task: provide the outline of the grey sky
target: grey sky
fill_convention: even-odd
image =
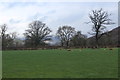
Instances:
[[[117,27],[118,23],[118,3],[116,2],[1,2],[0,5],[0,25],[4,24],[5,22],[8,26],[8,31],[11,32],[17,32],[19,35],[19,37],[23,37],[23,34],[27,28],[29,23],[30,23],[35,20],[39,20],[45,23],[46,23],[47,26],[50,27],[53,32],[50,34],[55,34],[59,26],[68,25],[76,28],[76,30],[79,30],[83,32],[81,33],[88,35],[87,31],[88,32],[91,31],[91,24],[88,24],[84,23],[89,21],[88,15],[91,11],[91,10],[103,8],[103,10],[107,11],[107,12],[112,14],[113,15],[109,17],[117,24],[111,25],[113,26],[108,26],[108,30],[110,30],[116,27]]]
[[[118,24],[120,27],[120,1],[118,4]]]

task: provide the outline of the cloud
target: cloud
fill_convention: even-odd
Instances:
[[[81,33],[87,34],[87,32],[91,30],[91,25],[88,25],[84,23],[89,21],[88,15],[91,11],[91,10],[103,8],[103,10],[108,11],[110,13],[112,13],[111,19],[117,23],[108,28],[109,30],[115,27],[117,27],[118,14],[117,11],[117,3],[113,2],[109,2],[105,3],[101,2],[102,3],[98,2],[59,2],[61,3],[55,2],[11,2],[3,2],[5,3],[0,3],[0,24],[4,24],[4,23],[8,24],[9,28],[9,31],[15,31],[19,33],[20,35],[18,36],[23,36],[25,29],[27,29],[29,23],[30,23],[35,20],[39,20],[45,23],[47,23],[45,24],[53,30],[52,34],[55,34],[59,26],[68,25],[69,25],[76,28],[76,30],[79,30],[83,32]]]
[[[0,2],[118,2],[120,0],[68,0],[70,1],[66,0],[1,0]]]
[[[20,23],[22,21],[20,20],[11,19],[10,18],[9,23],[13,24]]]
[[[28,21],[39,20],[40,17],[43,16],[43,15],[38,12],[37,13],[33,14],[35,15],[29,16],[28,17],[26,20]]]
[[[118,4],[118,24],[120,27],[120,1]]]

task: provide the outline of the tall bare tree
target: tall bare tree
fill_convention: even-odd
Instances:
[[[40,21],[33,21],[33,22],[29,24],[29,27],[24,34],[26,38],[25,42],[27,43],[25,44],[30,44],[36,47],[38,46],[42,43],[43,43],[44,40],[47,35],[50,34],[51,30],[45,25],[47,24],[45,24]]]
[[[76,31],[74,30],[76,29],[70,26],[62,26],[64,27],[59,27],[58,31],[57,29],[57,34],[61,41],[61,46],[65,46],[64,45],[68,47],[69,45],[69,43],[71,39],[75,34]]]
[[[2,40],[2,48],[3,50],[8,48],[9,47],[13,47],[14,45],[14,41],[15,35],[13,38],[13,33],[9,34],[7,32],[7,26],[8,25],[4,24],[0,26],[0,37]]]
[[[6,37],[7,26],[8,25],[4,24],[0,26],[1,30],[0,28],[0,33],[1,37],[0,35],[2,42],[2,47],[4,50],[5,46],[6,41],[5,43],[6,39],[5,41]]]
[[[91,22],[93,24],[92,31],[92,32],[94,32],[89,34],[95,35],[95,39],[97,47],[99,44],[99,40],[103,35],[106,31],[107,24],[108,25],[114,24],[110,18],[108,17],[112,15],[107,13],[109,12],[104,11],[102,8],[100,10],[92,10],[92,13],[89,14],[89,17],[91,21],[89,23]]]

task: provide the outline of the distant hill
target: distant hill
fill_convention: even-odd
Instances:
[[[102,38],[99,40],[101,41],[99,41],[102,46],[109,46],[107,45],[112,46],[118,46],[119,45],[120,46],[119,42],[120,44],[119,34],[120,36],[120,26],[116,28],[115,28],[110,31],[106,32],[107,34],[108,35],[104,34],[103,34]],[[93,36],[89,38],[88,39],[88,44],[91,45],[95,45],[95,39],[94,38],[96,37]]]

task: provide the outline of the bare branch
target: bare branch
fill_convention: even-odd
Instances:
[[[96,44],[98,44],[98,40],[105,34],[103,33],[106,28],[106,25],[109,25],[114,24],[110,18],[108,17],[112,15],[107,13],[109,12],[103,11],[102,7],[101,9],[97,10],[92,10],[92,12],[93,13],[89,14],[89,17],[91,21],[89,21],[93,24],[92,31],[95,32],[91,34],[93,35],[95,35],[96,40]],[[92,33],[88,33],[90,34]]]
[[[51,30],[43,23],[39,21],[35,21],[29,24],[29,29],[27,29],[25,34],[24,35],[26,36],[26,40],[29,40],[28,43],[29,41],[28,45],[30,42],[31,45],[34,44],[32,45],[37,46],[41,44],[39,43],[43,43],[45,39],[44,38],[48,35],[50,34]]]

